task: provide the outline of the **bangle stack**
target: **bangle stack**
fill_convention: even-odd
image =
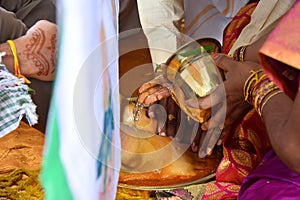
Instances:
[[[245,61],[245,53],[247,46],[241,46],[243,47],[238,47],[240,48],[236,49],[233,55],[233,59],[237,61],[243,61],[241,62]]]
[[[252,74],[249,77],[246,81],[244,85],[244,93],[245,101],[254,106],[254,107],[260,116],[262,115],[262,111],[267,102],[273,97],[278,94],[282,93],[282,91],[261,71],[263,70],[260,70],[256,71],[251,71]]]

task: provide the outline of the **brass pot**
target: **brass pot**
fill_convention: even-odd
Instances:
[[[210,110],[202,110],[194,106],[192,107],[187,105],[186,100],[193,98],[199,98],[207,96],[217,88],[220,84],[222,82],[223,76],[215,65],[210,56],[211,53],[219,53],[221,48],[220,43],[216,40],[211,38],[207,38],[194,41],[183,46],[170,56],[166,63],[167,66],[164,72],[166,77],[172,84],[171,90],[172,94],[172,97],[182,110],[190,117],[196,121],[202,123],[210,117]]]

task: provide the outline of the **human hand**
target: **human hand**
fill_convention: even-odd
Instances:
[[[57,26],[49,21],[44,20],[40,20],[27,31],[26,35],[25,35],[13,41],[16,45],[20,68],[21,71],[25,76],[34,78],[45,81],[51,81],[54,79],[55,73],[57,54],[56,42],[57,38]]]
[[[253,62],[239,62],[232,59],[226,56],[215,54],[213,54],[212,57],[219,68],[223,69],[226,74],[226,79],[223,84],[218,87],[213,93],[206,97],[200,98],[195,101],[195,99],[191,99],[187,101],[189,105],[196,108],[197,106],[203,109],[215,108],[210,119],[201,125],[202,130],[206,131],[204,139],[200,143],[199,157],[204,157],[211,154],[214,146],[216,144],[220,145],[222,142],[222,138],[224,136],[220,133],[224,133],[227,127],[250,108],[250,106],[244,99],[243,90],[244,84],[248,77],[251,75],[250,70],[256,70],[260,69],[260,64]],[[223,132],[221,131],[223,128]]]
[[[169,87],[171,87],[171,83],[167,80],[163,73],[156,75],[156,77],[152,80],[142,85],[139,89],[139,95],[137,101],[137,102],[141,104],[150,105],[162,99],[169,97],[171,94]],[[168,66],[165,65],[163,63],[161,68],[163,69]]]
[[[152,119],[156,121],[156,127],[157,133],[162,136],[168,136],[172,138],[175,137],[178,127],[180,123],[180,109],[172,98],[173,97],[169,97],[162,99],[155,104],[153,104],[149,107],[148,112],[148,116]]]
[[[148,115],[153,123],[156,133],[162,136],[166,136],[176,140],[181,143],[191,144],[191,150],[196,153],[200,154],[200,147],[203,142],[205,138],[206,133],[201,128],[201,124],[188,117],[186,113],[181,110],[180,108],[172,98],[173,97],[167,97],[157,102],[157,104],[153,104],[149,107],[148,111]]]

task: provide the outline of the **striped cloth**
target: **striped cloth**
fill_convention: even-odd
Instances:
[[[3,64],[1,64],[0,71],[0,137],[2,137],[14,130],[18,127],[20,122],[25,114],[28,122],[31,126],[37,123],[38,117],[36,113],[36,107],[33,102],[28,92],[29,88],[24,82],[24,79],[18,78],[9,72],[7,70]]]

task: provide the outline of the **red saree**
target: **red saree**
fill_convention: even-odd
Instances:
[[[243,179],[252,171],[256,168],[261,161],[263,157],[270,148],[270,145],[266,130],[261,118],[255,110],[251,110],[244,116],[243,116],[233,124],[227,132],[224,139],[223,150],[224,156],[216,172],[216,182],[209,183],[205,192],[202,198],[206,200],[211,199],[236,199],[238,195]],[[257,5],[257,1],[242,8],[225,30],[224,33],[224,43],[222,49],[222,53],[228,53],[233,44],[243,29],[251,20],[251,15]]]
[[[292,99],[294,100],[295,96],[299,91],[300,76],[299,78],[300,60],[300,41],[299,37],[300,23],[300,1],[297,0],[289,12],[284,17],[270,35],[260,50],[259,54],[261,59],[261,63],[265,72],[274,83]],[[273,200],[284,199],[295,200],[299,199],[300,191],[300,176],[288,168],[277,156],[275,152],[271,149],[265,156],[262,163],[248,176],[243,181],[238,198],[243,200],[247,200],[258,199],[256,198]]]
[[[222,53],[227,54],[229,54],[228,53],[236,40],[245,26],[251,21],[251,15],[258,3],[258,0],[257,2],[251,3],[243,7],[237,14],[225,29],[223,35],[223,40]]]

